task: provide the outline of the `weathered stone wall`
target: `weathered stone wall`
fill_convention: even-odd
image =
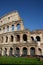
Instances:
[[[39,32],[30,32],[30,31],[24,28],[23,22],[19,15],[17,11],[14,12],[12,12],[4,16],[0,19],[0,55],[4,56],[3,55],[8,55],[9,56],[9,55],[18,55],[21,56],[21,55],[43,55],[43,33],[41,33],[40,31]],[[20,29],[18,30],[18,25],[20,25]],[[12,27],[12,25],[14,26]],[[37,36],[39,36],[37,37]],[[13,29],[12,29],[13,28]]]

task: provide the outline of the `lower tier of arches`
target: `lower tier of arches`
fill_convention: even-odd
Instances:
[[[21,46],[23,47],[4,47],[0,48],[0,56],[20,56],[24,55],[22,56],[31,55],[43,55],[43,49],[42,48],[34,47],[35,46],[31,47]]]

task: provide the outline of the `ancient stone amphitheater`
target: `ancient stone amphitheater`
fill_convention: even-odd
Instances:
[[[37,30],[31,31],[27,29],[24,28],[24,26],[23,21],[19,15],[20,14],[16,11],[12,11],[14,12],[11,12],[7,14],[3,15],[5,16],[0,17],[0,55],[3,56],[12,56],[12,55],[16,56],[29,55],[34,55],[32,56],[37,55],[43,55],[43,30]],[[28,23],[27,22],[27,24],[28,24]]]

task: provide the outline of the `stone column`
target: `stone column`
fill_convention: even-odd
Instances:
[[[8,41],[9,43],[11,38],[10,35],[8,35]]]
[[[7,26],[5,26],[5,32],[7,32]]]
[[[35,55],[39,55],[38,51],[38,47],[36,47],[35,50]]]
[[[14,49],[15,51],[14,47],[13,50],[12,54],[14,55],[15,53]]]
[[[3,28],[1,28],[1,32],[3,33]]]
[[[16,35],[14,35],[14,41],[12,42],[16,43]]]
[[[21,20],[20,26],[21,28],[19,29],[24,30],[24,26]]]
[[[1,36],[0,38],[0,44],[1,42]]]
[[[23,54],[22,49],[22,47],[20,47],[20,56]]]
[[[13,26],[9,25],[9,31],[12,31],[12,27]]]
[[[9,56],[9,54],[10,48],[7,48],[7,56]]]
[[[23,34],[20,34],[20,42],[23,42]]]
[[[32,42],[29,32],[27,35],[27,40],[30,44]]]
[[[3,36],[3,43],[7,42],[6,41],[6,36]]]
[[[38,42],[37,43],[39,48],[41,43],[39,42]]]
[[[14,31],[17,31],[17,27],[15,23],[14,27],[15,25]]]
[[[3,52],[3,48],[2,51],[2,55],[1,53],[2,57],[4,55]]]
[[[27,50],[27,55],[30,55],[30,47],[28,47]]]
[[[2,49],[2,56],[4,56],[4,46]]]
[[[43,54],[43,46],[42,48],[41,52],[42,50],[42,56]]]

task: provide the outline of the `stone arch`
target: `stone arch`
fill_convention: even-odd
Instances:
[[[17,26],[17,30],[20,30],[20,23],[19,23],[15,26]]]
[[[31,37],[32,41],[34,41],[34,37],[32,35]]]
[[[20,56],[20,50],[17,46],[16,48],[15,53],[16,56]]]
[[[25,33],[23,36],[23,40],[26,41],[27,41],[27,35]]]
[[[17,39],[15,40],[20,41],[20,35],[17,35]]]
[[[5,27],[3,27],[3,32],[5,32]]]
[[[11,42],[13,42],[14,38],[12,34],[11,37]]]
[[[41,41],[40,36],[36,36],[36,40],[39,41]]]
[[[7,24],[7,31],[9,31],[9,26]]]
[[[4,51],[4,55],[7,56],[7,48],[5,48]]]
[[[35,55],[35,49],[36,48],[32,47],[30,49],[30,55]]]
[[[10,56],[14,55],[13,54],[13,48],[11,46],[9,53]]]
[[[39,49],[38,47],[39,55],[42,55],[42,51],[40,47]]]
[[[25,47],[23,47],[23,54],[24,56],[27,55],[27,48]]]
[[[8,42],[8,37],[6,35],[6,42]]]

